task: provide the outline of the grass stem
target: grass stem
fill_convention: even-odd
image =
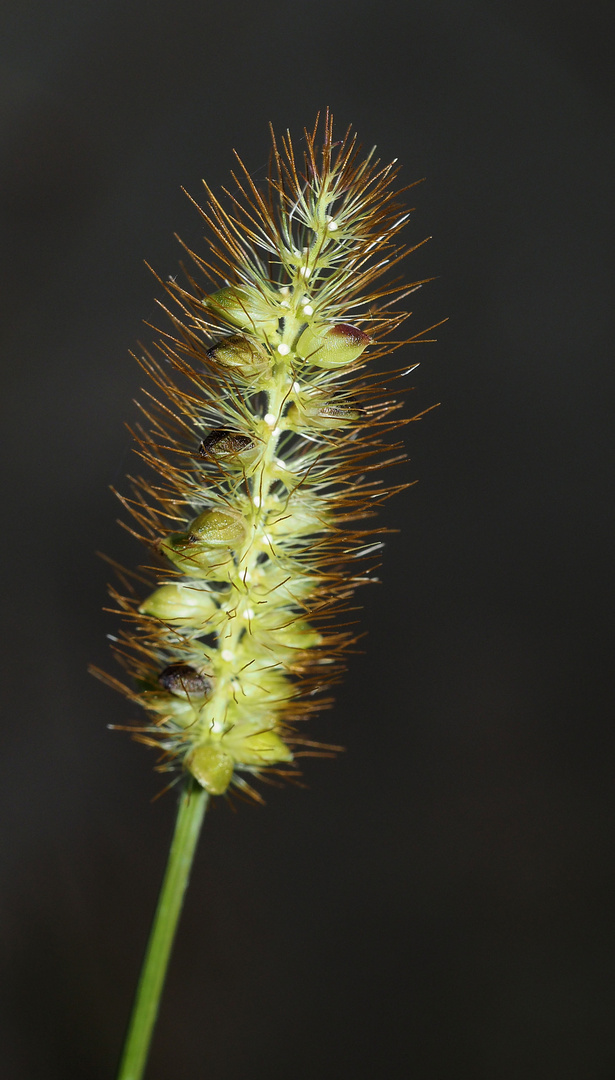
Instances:
[[[132,1014],[118,1073],[117,1080],[139,1080],[143,1077],[175,934],[209,795],[204,789],[190,777],[180,799],[176,823],[168,860],[138,985]]]

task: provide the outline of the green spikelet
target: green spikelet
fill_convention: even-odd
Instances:
[[[113,682],[148,711],[150,721],[137,728],[135,738],[163,749],[161,769],[188,771],[212,795],[223,794],[232,784],[259,798],[248,779],[258,774],[296,776],[296,757],[333,751],[301,735],[299,723],[330,702],[329,689],[338,680],[355,636],[344,613],[354,589],[370,580],[382,530],[362,524],[395,489],[384,487],[374,470],[400,459],[398,404],[385,395],[387,377],[373,370],[373,361],[405,342],[390,339],[407,315],[394,305],[420,284],[381,283],[382,276],[408,253],[397,237],[409,215],[400,208],[393,187],[397,169],[362,154],[350,132],[336,145],[328,113],[321,131],[306,132],[303,160],[298,162],[289,136],[273,146],[269,179],[261,191],[242,164],[224,206],[209,190],[202,214],[209,231],[209,254],[204,258],[188,251],[194,267],[183,287],[173,281],[163,284],[174,306],[166,311],[172,327],[139,361],[157,387],[142,410],[148,424],[136,432],[137,450],[157,478],[135,480],[131,497],[122,498],[150,552],[151,593],[113,596],[127,620],[115,649],[131,677],[131,687]]]

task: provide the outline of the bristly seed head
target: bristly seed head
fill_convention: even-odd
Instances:
[[[373,580],[364,561],[380,551],[379,530],[355,525],[373,516],[375,503],[406,485],[386,489],[374,475],[375,469],[403,459],[398,442],[386,442],[406,421],[397,419],[398,404],[383,393],[388,376],[368,369],[370,361],[405,343],[390,337],[409,314],[393,306],[421,283],[382,282],[383,275],[409,253],[397,240],[406,219],[393,188],[398,168],[380,164],[371,152],[364,158],[351,131],[335,143],[330,114],[306,134],[303,161],[298,160],[290,136],[273,143],[270,174],[264,188],[257,185],[241,161],[225,205],[207,188],[207,206],[199,210],[209,230],[209,251],[204,257],[188,251],[195,268],[182,287],[173,280],[162,284],[175,304],[171,329],[139,361],[163,397],[143,408],[148,427],[136,432],[137,450],[157,479],[136,479],[131,497],[121,498],[160,569],[147,571],[153,583],[149,596],[112,594],[128,620],[114,647],[132,682],[122,690],[147,710],[151,721],[136,728],[136,739],[163,749],[162,770],[187,770],[212,794],[225,794],[231,785],[259,799],[248,777],[297,776],[295,758],[310,753],[325,756],[335,749],[300,736],[296,726],[331,701],[329,691],[343,673],[345,654],[357,639],[346,618],[337,628],[333,617],[345,614],[354,588]]]

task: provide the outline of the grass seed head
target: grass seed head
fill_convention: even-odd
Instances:
[[[353,589],[371,581],[381,545],[371,521],[376,503],[400,488],[387,488],[374,470],[400,460],[398,404],[384,390],[388,377],[369,363],[404,343],[393,336],[409,314],[398,306],[414,288],[390,273],[409,252],[398,237],[409,216],[398,203],[396,163],[382,165],[372,152],[365,156],[351,131],[335,142],[329,113],[305,135],[300,158],[288,134],[279,144],[273,133],[269,179],[259,187],[239,158],[231,192],[219,199],[210,190],[201,212],[209,234],[206,254],[189,252],[183,282],[163,282],[170,304],[161,305],[171,325],[139,360],[154,385],[141,409],[146,423],[135,432],[137,452],[150,470],[121,501],[132,517],[133,531],[150,547],[149,588],[112,593],[127,622],[114,648],[129,677],[130,686],[107,679],[146,709],[150,719],[134,728],[138,740],[162,748],[159,770],[188,770],[211,795],[225,794],[233,784],[259,798],[248,780],[292,775],[297,757],[334,751],[302,736],[299,726],[318,709],[331,705],[330,694],[358,637],[349,614]]]

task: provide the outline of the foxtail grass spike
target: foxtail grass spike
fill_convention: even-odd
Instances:
[[[410,214],[400,206],[396,163],[382,165],[372,152],[364,155],[351,131],[335,142],[329,112],[294,146],[288,134],[279,141],[273,135],[269,179],[259,187],[239,157],[230,188],[219,198],[206,185],[206,204],[198,209],[207,227],[208,247],[201,255],[186,249],[183,281],[160,281],[168,297],[161,305],[166,323],[155,346],[136,357],[150,380],[135,436],[137,453],[149,470],[120,499],[131,520],[129,528],[148,547],[147,565],[111,593],[125,619],[114,649],[127,674],[127,682],[106,678],[145,710],[148,718],[131,729],[136,739],[160,751],[157,767],[173,782],[187,773],[212,797],[235,790],[263,801],[254,781],[298,777],[297,760],[306,755],[332,755],[337,748],[313,741],[303,722],[327,705],[358,637],[350,602],[355,588],[373,581],[385,530],[373,524],[378,505],[405,485],[386,486],[377,470],[403,459],[399,406],[387,386],[408,372],[408,364],[383,374],[379,358],[422,336],[404,339],[398,332],[407,317],[404,301],[422,282],[405,283],[397,269],[410,250],[399,238]]]

